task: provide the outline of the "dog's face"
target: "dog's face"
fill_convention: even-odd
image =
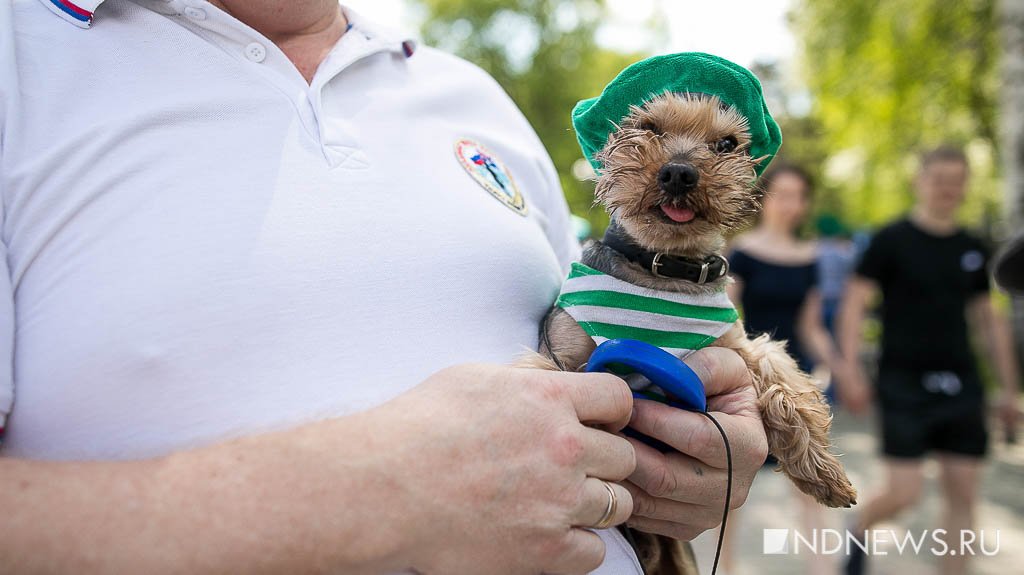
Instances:
[[[760,191],[755,187],[757,159],[748,154],[750,138],[746,119],[716,97],[702,94],[679,94],[667,93],[653,99],[642,107],[634,107],[597,156],[603,167],[596,188],[596,201],[604,205],[632,239],[646,249],[696,257],[722,251],[727,233],[745,224],[759,207]]]

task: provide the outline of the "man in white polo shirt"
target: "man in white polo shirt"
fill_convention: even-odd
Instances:
[[[594,534],[586,527],[627,521],[641,529],[687,538],[717,524],[724,491],[724,451],[704,418],[653,404],[632,404],[625,386],[613,376],[549,373],[500,367],[536,343],[538,323],[556,296],[567,265],[578,254],[553,166],[529,125],[491,78],[473,66],[372,25],[329,0],[90,0],[16,0],[0,4],[0,420],[5,429],[0,460],[0,562],[15,572],[385,572],[411,568],[430,573],[522,573],[637,572],[636,558],[614,530]],[[734,353],[713,349],[693,357],[733,442],[737,470],[735,502],[743,500],[766,447],[743,362]],[[616,433],[632,418],[632,425],[680,449],[670,457],[640,456]]]

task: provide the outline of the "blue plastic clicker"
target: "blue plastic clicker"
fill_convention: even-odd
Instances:
[[[633,373],[640,374],[665,393],[647,390],[633,390],[634,398],[654,400],[685,410],[704,412],[707,407],[704,386],[697,374],[681,360],[670,353],[658,347],[641,341],[628,339],[613,339],[601,343],[591,355],[586,368],[586,372],[608,372],[621,376]],[[627,428],[626,433],[664,451],[672,449],[661,442],[645,436]]]

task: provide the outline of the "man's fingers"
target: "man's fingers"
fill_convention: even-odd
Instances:
[[[600,566],[604,559],[605,553],[605,544],[597,534],[586,529],[572,528],[565,536],[566,538],[560,550],[544,569],[544,573],[563,575],[582,575],[595,570]]]
[[[728,394],[745,388],[752,387],[752,379],[746,364],[738,353],[730,349],[719,347],[706,347],[695,352],[686,358],[685,362],[699,377],[704,385],[706,397]]]
[[[620,484],[589,477],[583,483],[583,494],[579,508],[574,511],[573,522],[576,527],[594,528],[605,518],[605,514],[610,508],[612,513],[610,518],[601,527],[606,528],[623,523],[633,514],[633,501],[631,493]],[[614,500],[610,494],[614,493]]]
[[[712,467],[697,459],[680,453],[662,453],[636,440],[631,438],[637,458],[637,468],[628,480],[653,499],[664,499],[710,507],[720,512],[724,504],[727,484],[727,474],[725,470]],[[730,508],[737,508],[744,502],[756,472],[753,467],[745,471],[735,470]],[[647,508],[636,509],[648,505],[650,501],[634,501],[634,513],[651,514]]]
[[[708,529],[686,524],[668,521],[647,518],[645,517],[635,516],[627,522],[627,526],[645,532],[664,536],[683,541],[690,541]]]
[[[629,422],[633,401],[631,392],[625,382],[620,378],[611,374],[601,373],[580,374],[576,373],[565,373],[568,393],[579,420],[586,424],[600,424],[614,431],[622,429]]]
[[[717,427],[705,415],[676,408],[657,402],[646,400],[637,400],[634,405],[633,416],[629,424],[636,431],[664,442],[683,454],[688,455],[716,468],[725,469],[727,461],[724,441]],[[760,419],[714,412],[712,416],[721,424],[728,438],[734,458],[734,466],[739,471],[748,470],[762,465],[767,454],[767,440]]]
[[[721,505],[687,503],[661,498],[655,498],[636,485],[628,481],[621,484],[630,492],[633,499],[633,516],[685,524],[690,526],[708,529],[715,527],[720,524],[724,510]]]
[[[753,418],[760,418],[760,412],[757,401],[757,392],[753,385],[752,377],[744,361],[738,353],[730,349],[715,347],[707,347],[692,354],[684,361],[696,373],[703,383],[708,401],[708,409]]]
[[[629,439],[634,446],[637,460],[637,467],[633,474],[629,477],[629,481],[639,487],[652,498],[673,500],[678,502],[714,506],[719,508],[723,505],[727,478],[725,471],[707,465],[697,459],[678,453],[662,453],[634,439]],[[644,500],[641,505],[650,503]]]
[[[584,428],[582,432],[582,440],[584,457],[583,464],[585,473],[589,476],[612,481],[621,481],[632,474],[636,466],[634,451],[632,444],[622,437],[598,429]]]

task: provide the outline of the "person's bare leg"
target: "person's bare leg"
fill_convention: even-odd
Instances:
[[[980,472],[982,459],[977,457],[944,454],[938,458],[941,466],[941,480],[945,503],[945,511],[943,528],[947,530],[947,543],[950,549],[957,551],[956,555],[948,554],[942,558],[940,571],[941,575],[964,575],[967,571],[967,557],[960,548],[961,530],[970,530],[974,524],[975,512]],[[974,543],[976,553],[978,543]]]
[[[879,522],[891,518],[916,503],[921,494],[924,479],[921,460],[886,457],[884,463],[886,469],[887,481],[884,488],[863,504],[853,526],[854,535],[861,537],[863,532]]]
[[[801,532],[804,537],[810,540],[816,531],[820,539],[823,530],[829,527],[826,514],[826,509],[812,497],[801,492],[794,485],[793,492],[799,507]],[[836,556],[822,553],[804,553],[804,571],[809,575],[827,575],[837,572]]]
[[[879,522],[892,517],[916,503],[921,494],[923,483],[922,460],[887,457],[883,460],[886,471],[886,485],[870,499],[864,503],[849,528],[852,536],[865,544],[866,531]],[[844,575],[865,575],[868,556],[855,546],[846,558],[843,569]]]
[[[724,575],[732,575],[738,572],[738,567],[736,555],[737,540],[739,529],[739,520],[741,516],[741,508],[730,511],[725,530],[720,561],[720,572]]]

